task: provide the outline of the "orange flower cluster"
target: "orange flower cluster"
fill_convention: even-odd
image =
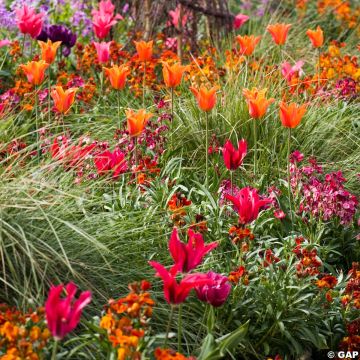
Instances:
[[[168,203],[168,209],[172,212],[171,219],[174,223],[176,226],[180,227],[185,225],[185,221],[184,218],[186,215],[186,209],[183,208],[192,204],[191,200],[188,200],[185,195],[180,192],[176,192],[171,198]]]
[[[156,160],[154,160],[149,157],[145,157],[140,160],[140,163],[135,169],[137,185],[138,184],[141,186],[142,190],[144,186],[149,186],[151,181],[157,176],[159,175],[161,170],[160,169]]]
[[[46,345],[48,340],[51,336],[50,332],[44,324],[44,312],[42,308],[34,312],[24,313],[19,310],[12,308],[5,304],[0,304],[0,354],[5,354],[1,356],[1,360],[12,360],[23,359],[34,360],[43,359],[42,354],[43,350]]]
[[[109,340],[113,347],[117,349],[118,360],[124,360],[130,358],[134,360],[141,360],[141,353],[139,350],[140,341],[144,337],[147,325],[152,315],[153,307],[156,303],[152,300],[148,291],[151,285],[145,280],[140,283],[133,283],[129,285],[130,293],[126,296],[117,300],[110,300],[105,315],[101,318],[100,327],[107,330]]]
[[[158,360],[197,360],[193,357],[186,357],[183,355],[171,349],[169,349],[157,348],[154,353],[155,359]]]
[[[318,268],[322,265],[320,260],[317,255],[317,249],[311,249],[311,250],[302,247],[302,243],[306,240],[302,237],[295,238],[296,246],[293,251],[297,256],[299,260],[295,265],[298,278],[299,277],[314,276],[320,273]]]
[[[325,288],[330,289],[334,288],[337,284],[337,278],[331,275],[326,275],[316,281],[316,285],[320,288]]]
[[[353,263],[352,268],[349,273],[351,274],[351,276],[348,282],[345,290],[345,294],[341,299],[343,306],[352,306],[356,308],[356,309],[360,309],[360,268],[359,263]]]
[[[239,266],[239,268],[234,271],[230,272],[230,273],[228,277],[229,281],[236,285],[239,284],[241,280],[244,285],[248,285],[249,283],[249,278],[246,270],[244,266]]]
[[[249,244],[248,240],[251,240],[250,241],[254,239],[254,235],[249,228],[244,228],[240,226],[234,225],[229,230],[229,234],[230,238],[234,244],[238,244],[239,242],[241,245],[241,250],[246,253],[249,249]]]

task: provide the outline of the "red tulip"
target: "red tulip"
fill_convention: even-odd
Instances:
[[[97,169],[98,174],[101,175],[105,174],[111,171],[113,172],[113,178],[117,178],[120,174],[125,172],[128,168],[127,163],[125,160],[125,154],[116,148],[113,153],[107,150],[99,154],[94,158],[94,162]]]
[[[236,197],[226,194],[225,197],[232,202],[239,216],[239,220],[240,224],[245,224],[250,223],[256,219],[257,219],[260,209],[271,202],[270,198],[260,199],[256,189],[251,189],[250,187],[246,187],[241,189]]]
[[[37,14],[33,8],[24,5],[23,7],[16,10],[17,24],[19,29],[21,33],[25,34],[29,34],[32,38],[36,38],[40,34],[42,29],[44,13],[39,13]]]
[[[217,242],[213,242],[209,244],[205,244],[202,234],[196,233],[190,229],[188,231],[188,243],[186,244],[180,241],[177,228],[174,228],[170,238],[169,245],[169,250],[172,257],[175,263],[172,269],[174,271],[188,272],[200,265],[205,255],[209,252],[216,248],[218,244]]]
[[[207,284],[211,284],[213,281],[208,278],[206,274],[198,273],[190,274],[186,275],[179,283],[176,279],[174,271],[171,270],[170,272],[162,265],[154,261],[149,261],[149,264],[157,271],[156,275],[162,278],[164,287],[164,295],[167,302],[171,304],[179,304],[185,301],[190,292],[193,288]]]
[[[241,13],[240,13],[236,15],[234,19],[233,24],[234,29],[239,29],[243,24],[249,20],[249,16],[245,15]]]
[[[241,165],[247,153],[247,145],[246,140],[243,139],[238,142],[238,149],[236,150],[230,140],[227,140],[223,148],[222,152],[225,165],[228,170],[234,170],[238,169]]]
[[[83,308],[91,302],[91,292],[89,291],[82,292],[77,300],[74,299],[77,290],[77,286],[71,282],[65,286],[66,296],[62,298],[61,295],[64,290],[64,285],[52,286],[49,292],[49,295],[45,305],[46,318],[48,327],[52,335],[56,340],[60,340],[67,334],[74,330],[79,323]]]

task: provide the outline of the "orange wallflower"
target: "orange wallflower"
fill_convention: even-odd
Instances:
[[[216,92],[219,88],[216,86],[212,87],[208,90],[205,86],[201,86],[199,90],[194,87],[190,87],[190,89],[196,98],[198,105],[200,109],[207,112],[212,110],[214,107],[217,101]]]
[[[34,85],[39,85],[43,82],[45,75],[45,70],[48,68],[49,64],[48,64],[43,60],[39,60],[41,61],[32,61],[25,64],[20,65],[21,68],[24,72],[27,77],[29,83],[31,83]]]
[[[186,66],[182,66],[181,63],[175,63],[172,65],[167,64],[169,63],[163,62],[163,75],[164,81],[166,86],[170,88],[174,88],[180,85],[184,72],[187,71],[188,67]]]
[[[74,101],[77,88],[70,88],[65,91],[64,90],[61,86],[56,86],[51,92],[51,97],[53,98],[55,107],[58,112],[65,114],[68,112]]]
[[[320,26],[317,26],[317,28],[315,31],[313,30],[308,29],[306,33],[312,43],[315,48],[322,47],[324,42],[324,38],[322,28],[321,30]]]
[[[144,129],[148,121],[153,115],[152,113],[147,113],[145,109],[141,109],[136,112],[132,109],[128,109],[126,112],[127,121],[127,125],[130,136],[136,137],[140,135]]]
[[[248,36],[248,35],[243,36],[237,35],[236,39],[240,47],[240,51],[242,55],[246,55],[247,56],[251,55],[254,51],[256,46],[259,42],[261,38],[261,36],[257,36],[257,37],[253,35]]]
[[[126,65],[119,65],[121,66],[114,65],[113,67],[109,68],[104,67],[105,74],[106,74],[109,79],[111,84],[114,89],[119,90],[123,89],[125,85],[127,77],[130,73],[129,70]]]
[[[267,30],[271,35],[274,41],[277,45],[283,45],[285,44],[288,32],[292,24],[278,23],[272,25],[268,25]]]
[[[306,111],[306,104],[300,105],[295,104],[297,103],[291,103],[288,105],[283,102],[280,102],[280,118],[283,126],[289,128],[295,128],[300,122]]]
[[[250,90],[245,88],[243,91],[243,95],[245,96],[247,104],[248,104],[249,114],[252,118],[256,119],[260,118],[264,116],[268,108],[275,100],[274,98],[266,99],[265,94],[266,96],[267,89],[260,89],[254,88]]]
[[[61,44],[61,41],[52,42],[49,38],[47,41],[48,42],[38,41],[38,43],[41,49],[41,54],[42,60],[44,60],[47,64],[51,64],[54,62],[56,54],[58,48]]]
[[[152,40],[148,42],[143,41],[139,41],[139,42],[134,41],[138,55],[140,61],[145,61],[143,62],[149,61],[152,59],[153,45],[153,40]]]

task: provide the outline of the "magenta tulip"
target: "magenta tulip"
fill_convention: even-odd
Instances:
[[[112,4],[111,0],[101,1],[99,5],[99,10],[92,10],[92,15],[93,17],[92,22],[94,31],[96,36],[100,39],[105,38],[108,34],[112,26],[114,26],[117,22],[117,20],[123,19],[121,15],[118,14],[114,15],[115,6]]]
[[[99,43],[95,42],[93,43],[95,47],[97,52],[97,56],[99,63],[107,63],[110,57],[110,49],[111,41],[109,42],[103,42]]]
[[[17,25],[21,33],[25,34],[29,34],[32,38],[36,38],[41,32],[43,23],[44,13],[36,13],[34,9],[25,5],[24,6],[16,10]]]
[[[112,172],[113,178],[117,178],[121,174],[125,172],[128,168],[127,162],[125,160],[125,154],[116,148],[113,153],[107,150],[99,154],[94,157],[94,163],[97,169],[98,174],[101,175]]]
[[[242,164],[243,160],[245,157],[247,153],[247,145],[246,141],[243,139],[238,142],[238,149],[236,150],[230,140],[227,140],[223,148],[223,157],[225,165],[228,170],[235,170],[239,168]]]
[[[234,29],[238,29],[243,26],[245,22],[249,20],[249,16],[239,13],[239,14],[235,16],[233,24]]]

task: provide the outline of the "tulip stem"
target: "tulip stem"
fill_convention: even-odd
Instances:
[[[171,305],[171,309],[169,317],[169,320],[167,325],[165,339],[164,344],[164,348],[166,348],[171,325],[173,319],[174,311],[174,305]]]
[[[254,176],[256,176],[257,166],[257,135],[256,122],[257,121],[253,120],[253,124],[254,140]]]
[[[290,165],[290,157],[291,139],[291,128],[289,128],[288,135],[288,145],[287,154],[288,164],[287,168],[288,182],[288,186],[289,204],[289,209],[291,221],[291,222],[293,226],[293,222],[292,203],[292,197],[291,184]]]
[[[209,143],[208,134],[208,129],[209,115],[207,111],[206,114],[206,132],[205,137],[206,137],[205,141],[205,145],[206,149],[205,148],[206,162],[206,177],[205,184],[207,188],[208,186],[208,146],[209,148],[208,141]]]
[[[49,125],[50,127],[51,119],[51,80],[50,67],[49,67],[48,84],[48,119]]]
[[[145,92],[146,76],[146,60],[144,63],[144,67],[143,82],[143,100],[142,98],[143,108],[145,105]]]
[[[178,352],[181,353],[181,349],[182,325],[182,305],[180,304],[178,308]]]
[[[174,118],[174,89],[175,88],[171,87],[171,119],[173,122]]]
[[[320,90],[321,83],[320,78],[321,80],[321,69],[320,65],[321,55],[321,51],[319,47],[318,50],[318,90]]]
[[[52,355],[51,360],[56,360],[57,351],[58,343],[58,339],[57,341],[55,338],[54,343],[52,351]]]
[[[233,171],[230,170],[230,184],[231,196],[233,196]]]
[[[36,132],[37,152],[38,161],[40,161],[40,149],[39,138],[39,134],[38,113],[38,89],[36,85],[35,86],[35,102],[34,100],[35,106],[35,125],[36,129],[35,130]]]
[[[135,165],[135,172],[136,174],[136,169],[138,165],[137,153],[137,149],[138,141],[137,137],[135,137],[134,142],[134,149]]]
[[[118,110],[119,126],[119,130],[121,127],[120,110],[120,90],[116,90],[117,94],[117,102]]]

